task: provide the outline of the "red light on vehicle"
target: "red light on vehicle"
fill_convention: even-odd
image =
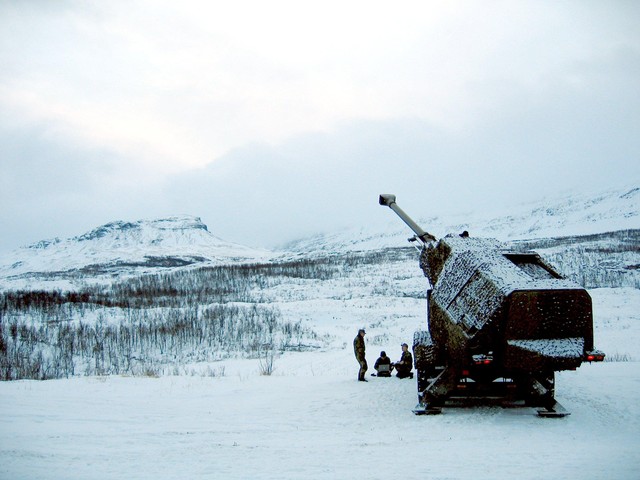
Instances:
[[[469,370],[462,370],[462,376],[469,376]]]
[[[597,351],[593,351],[585,353],[585,360],[589,362],[600,362],[604,360],[605,356],[604,352],[599,351],[595,350]]]
[[[475,365],[488,365],[492,363],[493,359],[493,356],[491,351],[488,355],[486,354],[477,354],[472,356],[472,360]]]

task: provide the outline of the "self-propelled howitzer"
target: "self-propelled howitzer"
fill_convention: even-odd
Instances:
[[[472,398],[481,400],[498,399],[511,405],[521,404],[536,407],[541,416],[563,416],[569,414],[554,398],[555,371],[576,369],[585,361],[602,361],[605,354],[594,349],[591,298],[585,289],[561,276],[534,252],[512,252],[495,239],[470,237],[467,233],[448,235],[438,241],[423,230],[397,206],[394,195],[380,195],[379,203],[395,211],[416,234],[411,240],[421,240],[420,265],[431,286],[427,293],[428,305],[428,330],[415,332],[413,345],[414,359],[418,380],[418,404],[414,413],[439,413],[446,402]]]

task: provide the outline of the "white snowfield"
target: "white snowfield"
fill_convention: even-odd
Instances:
[[[354,360],[347,355],[299,355],[302,359],[281,359],[279,374],[267,378],[248,373],[219,378],[186,377],[140,378],[104,377],[41,382],[24,381],[1,384],[1,398],[3,407],[0,460],[0,477],[8,479],[230,479],[367,478],[493,479],[498,478],[539,479],[637,479],[640,472],[638,394],[640,383],[639,363],[610,363],[583,366],[579,371],[558,374],[558,397],[573,413],[564,419],[535,418],[531,410],[485,407],[447,410],[439,416],[416,416],[410,411],[415,403],[415,381],[371,377],[367,384],[353,380]],[[345,368],[320,371],[327,356]],[[301,362],[307,371],[284,372],[289,362]]]
[[[640,336],[640,291],[633,289],[599,289],[590,292],[594,301],[596,347],[627,361],[585,364],[577,370],[557,373],[556,397],[572,414],[560,419],[538,418],[531,409],[505,409],[498,407],[446,408],[440,416],[415,416],[411,411],[417,401],[415,380],[367,376],[369,383],[356,382],[357,368],[351,343],[362,320],[385,315],[382,303],[368,310],[361,304],[316,304],[316,316],[309,310],[309,322],[315,321],[319,332],[331,332],[344,342],[324,351],[289,353],[276,359],[273,376],[260,376],[259,360],[236,360],[211,364],[223,376],[164,376],[159,378],[107,377],[79,377],[65,380],[0,382],[0,478],[5,479],[324,479],[358,478],[367,479],[425,478],[432,479],[637,479],[640,469],[640,365],[637,361]],[[395,360],[400,357],[400,342],[420,320],[421,303],[414,299],[391,307],[405,307],[409,316],[389,318],[384,324],[367,323],[367,357],[370,369],[382,348]]]

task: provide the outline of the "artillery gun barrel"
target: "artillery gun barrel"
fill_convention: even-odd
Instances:
[[[436,238],[432,235],[426,232],[411,219],[396,203],[396,196],[392,194],[381,194],[379,197],[379,204],[383,206],[387,206],[393,210],[411,229],[416,234],[416,238],[420,239],[425,244],[431,241],[436,241]]]

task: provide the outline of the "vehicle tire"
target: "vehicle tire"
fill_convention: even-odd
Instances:
[[[436,345],[434,344],[428,331],[416,331],[414,334],[413,345],[414,365],[417,370],[426,370],[436,365],[437,361],[437,353]]]
[[[418,392],[423,392],[427,387],[435,374],[437,362],[437,352],[436,345],[434,344],[428,331],[421,330],[414,333],[413,345],[414,363],[417,373],[417,382]]]

